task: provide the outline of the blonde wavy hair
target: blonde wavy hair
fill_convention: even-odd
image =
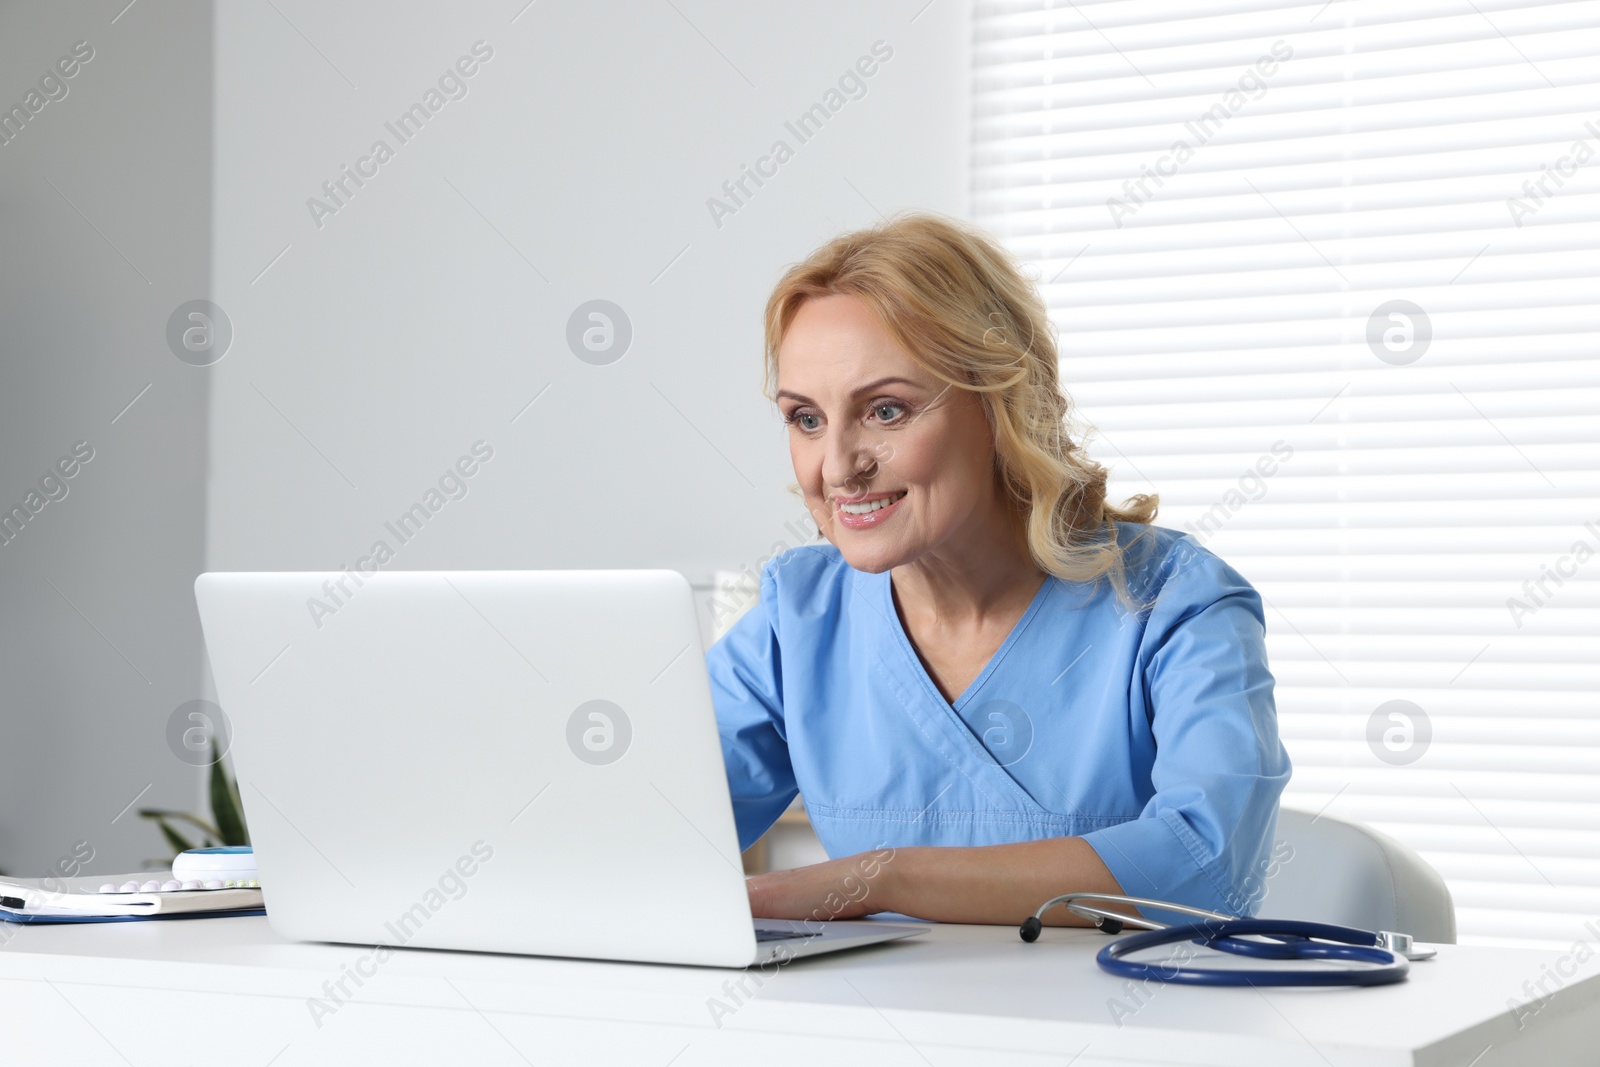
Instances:
[[[1145,524],[1135,540],[1148,534],[1158,510],[1158,496],[1139,493],[1118,506],[1106,500],[1107,470],[1088,456],[1072,431],[1079,429],[1072,402],[1059,385],[1057,340],[1043,301],[1014,258],[988,234],[956,220],[930,213],[910,213],[835,238],[786,271],[769,298],[765,312],[765,395],[775,402],[779,347],[800,305],[815,297],[846,293],[864,300],[903,349],[924,370],[950,386],[978,395],[994,435],[997,477],[1024,523],[1031,558],[1042,570],[1066,580],[1092,582],[1106,576],[1125,605],[1137,613],[1144,605],[1127,590],[1128,546],[1119,545],[1112,522]]]

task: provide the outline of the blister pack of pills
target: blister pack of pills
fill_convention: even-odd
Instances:
[[[224,880],[212,878],[203,880],[191,879],[180,881],[175,879],[136,881],[131,880],[120,883],[104,883],[97,891],[102,894],[137,893],[162,893],[227,889],[260,888],[260,882],[254,879],[244,880]]]

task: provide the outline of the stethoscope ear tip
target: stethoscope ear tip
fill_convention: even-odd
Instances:
[[[1036,916],[1029,916],[1021,925],[1019,932],[1023,941],[1029,943],[1036,942],[1042,931],[1042,921]]]

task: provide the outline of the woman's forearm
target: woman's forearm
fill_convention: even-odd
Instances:
[[[1051,897],[1068,892],[1123,893],[1122,889],[1093,847],[1080,837],[1063,837],[1000,845],[972,847],[912,847],[896,849],[883,867],[882,893],[872,903],[875,910],[886,910],[936,922],[1017,925]],[[1046,925],[1087,925],[1086,921],[1059,907],[1044,916]]]
[[[1047,899],[1068,892],[1122,893],[1120,886],[1092,847],[1081,838],[1066,837],[990,846],[924,846],[883,849],[803,867],[757,875],[747,880],[752,910],[757,917],[819,920],[856,918],[884,910],[931,921],[972,924],[1018,925]],[[1048,925],[1084,925],[1088,922],[1058,907],[1043,919]]]

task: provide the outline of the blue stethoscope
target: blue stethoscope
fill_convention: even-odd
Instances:
[[[1361,986],[1397,983],[1406,979],[1410,960],[1427,960],[1435,955],[1434,949],[1416,949],[1410,935],[1294,920],[1249,919],[1154,899],[1109,894],[1071,893],[1051,898],[1020,926],[1023,941],[1036,942],[1042,930],[1042,914],[1061,904],[1107,933],[1119,934],[1128,926],[1146,930],[1105,946],[1096,957],[1100,968],[1114,975],[1139,980],[1206,986]],[[1238,955],[1271,960],[1319,960],[1363,966],[1295,969],[1252,970],[1193,967],[1185,961],[1140,962],[1124,958],[1137,951],[1187,941]],[[1190,915],[1200,921],[1172,926],[1102,906],[1111,902]]]

